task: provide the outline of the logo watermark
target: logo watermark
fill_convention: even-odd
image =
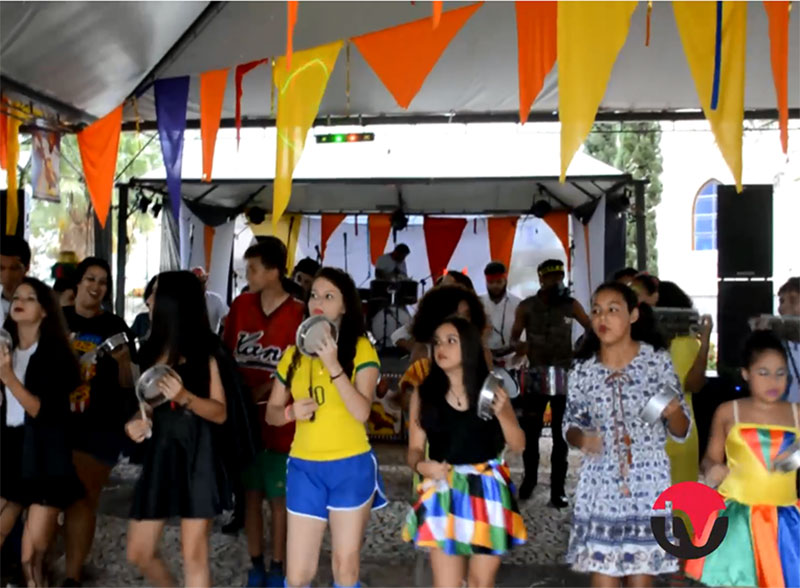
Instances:
[[[683,482],[670,487],[661,494],[653,505],[654,510],[663,511],[670,511],[667,516],[654,515],[651,519],[651,528],[656,540],[661,548],[680,559],[688,560],[706,557],[720,546],[728,530],[728,519],[724,517],[717,517],[709,532],[707,528],[709,518],[717,512],[725,509],[724,499],[716,490],[698,482]],[[681,510],[688,518],[694,530],[694,542],[683,520],[672,513]],[[669,540],[667,532],[667,517],[671,517],[674,538],[679,542],[675,544]],[[704,538],[704,543],[698,544]]]

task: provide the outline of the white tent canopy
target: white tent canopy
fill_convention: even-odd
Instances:
[[[373,142],[317,144],[314,136],[332,132],[329,128],[314,128],[309,134],[302,157],[295,172],[289,211],[310,213],[327,212],[385,212],[395,210],[401,194],[407,212],[419,214],[474,214],[521,213],[529,210],[535,199],[547,199],[555,209],[573,209],[633,184],[630,176],[583,153],[577,153],[569,168],[566,184],[559,184],[559,139],[557,125],[544,123],[523,126],[508,123],[488,125],[379,125],[369,127],[375,138]],[[182,196],[189,201],[235,209],[247,204],[271,209],[276,145],[274,128],[266,129],[244,129],[238,153],[234,130],[221,130],[217,140],[212,183],[201,182],[202,146],[198,133],[187,134],[183,155]],[[161,168],[132,181],[133,185],[151,188],[166,193],[165,171]]]
[[[154,79],[191,74],[188,118],[199,119],[199,74],[208,70],[231,67],[223,111],[224,125],[234,117],[234,66],[249,61],[285,53],[286,2],[45,2],[41,3],[1,2],[0,7],[0,69],[5,93],[55,99],[63,118],[82,123],[105,114]],[[486,2],[456,35],[406,112],[399,107],[354,46],[350,53],[350,103],[346,96],[346,50],[341,52],[320,109],[320,116],[409,116],[427,120],[444,119],[450,115],[513,118],[518,109],[516,26],[513,2]],[[617,62],[599,112],[675,113],[700,107],[680,41],[670,2],[654,2],[650,47],[644,45],[647,2],[640,2],[633,16],[630,33]],[[365,2],[301,2],[294,41],[296,51],[430,16],[430,2]],[[777,108],[770,62],[767,18],[761,2],[752,2],[748,8],[745,110],[752,112]],[[258,67],[246,76],[241,112],[253,124],[261,124],[275,117],[270,108],[270,67]],[[800,38],[797,18],[792,18],[789,53],[789,107],[800,107]],[[534,116],[551,118],[557,107],[557,71],[552,72],[534,106]],[[156,119],[151,88],[142,94],[137,104],[140,118],[151,126]],[[462,2],[446,2],[445,11],[466,4]],[[126,107],[127,121],[135,120],[134,108]]]

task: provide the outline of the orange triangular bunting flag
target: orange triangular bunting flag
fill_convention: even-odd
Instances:
[[[346,214],[323,214],[321,218],[321,257],[324,262],[324,259],[328,241],[333,233],[345,218]]]
[[[520,123],[524,124],[527,120],[532,105],[542,88],[545,79],[555,64],[557,53],[557,1],[515,1],[517,32]]]
[[[375,265],[379,257],[383,254],[391,232],[391,216],[387,214],[376,214],[368,216],[368,221],[370,248],[371,264]]]
[[[434,29],[431,25],[431,20],[427,18],[353,38],[353,42],[358,48],[364,58],[401,107],[407,109],[441,55],[456,34],[483,3],[479,3],[442,13],[439,24]]]
[[[764,6],[768,16],[770,40],[771,61],[779,114],[780,138],[782,150],[785,155],[788,151],[788,69],[789,47],[789,24],[790,4],[788,0],[780,1],[765,1]]]
[[[216,138],[219,128],[228,73],[228,68],[208,71],[201,74],[200,79],[201,142],[202,142],[203,162],[202,180],[206,182],[211,181],[214,154]]]
[[[77,138],[87,187],[95,214],[104,229],[111,203],[114,178],[117,162],[119,141],[122,121],[123,105],[119,105],[115,110],[88,126],[77,134]]]

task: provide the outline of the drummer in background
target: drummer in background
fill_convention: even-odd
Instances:
[[[302,302],[290,295],[285,286],[292,283],[285,277],[287,250],[282,241],[275,237],[266,237],[245,252],[247,282],[254,292],[242,294],[234,300],[227,318],[224,331],[224,342],[234,355],[243,379],[259,408],[263,449],[243,478],[245,493],[245,529],[252,566],[248,574],[247,586],[283,586],[286,545],[286,472],[288,455],[294,435],[295,426],[292,421],[281,427],[270,426],[265,422],[267,402],[272,389],[275,371],[286,349],[294,343],[296,332],[304,317],[305,308]],[[268,571],[265,565],[262,504],[265,497],[269,500],[271,512],[272,557]]]
[[[408,279],[408,272],[405,261],[410,253],[410,248],[406,245],[401,243],[397,245],[393,251],[379,257],[375,266],[375,271],[376,279],[381,280],[396,281]]]
[[[495,363],[502,362],[503,358],[513,352],[512,333],[517,308],[522,300],[508,292],[507,269],[504,264],[498,261],[488,263],[484,271],[487,290],[487,294],[481,297],[491,326],[491,332],[488,339],[488,346],[493,356]]]
[[[536,294],[522,301],[517,310],[511,337],[518,354],[526,353],[530,368],[526,376],[525,394],[521,402],[523,414],[521,425],[526,434],[526,448],[523,456],[525,476],[519,492],[520,499],[525,500],[530,498],[538,481],[539,445],[546,405],[550,403],[552,415],[551,425],[553,442],[551,458],[551,505],[557,508],[566,507],[565,487],[568,448],[561,431],[566,401],[566,380],[556,396],[549,396],[541,389],[542,381],[546,379],[550,367],[559,368],[566,375],[573,358],[572,333],[573,327],[572,320],[576,320],[585,328],[590,328],[590,320],[580,303],[570,296],[563,283],[565,276],[564,262],[552,259],[543,262],[537,267],[541,289]],[[527,343],[519,342],[524,331]]]
[[[789,367],[789,381],[785,401],[800,403],[800,341],[784,341]],[[778,290],[779,302],[778,314],[783,317],[800,317],[800,277],[792,277]]]

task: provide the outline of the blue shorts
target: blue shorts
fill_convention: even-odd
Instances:
[[[329,461],[313,461],[289,457],[287,464],[287,479],[286,486],[287,509],[291,514],[324,520],[328,520],[328,510],[357,510],[372,501],[372,511],[388,505],[376,458],[372,450],[361,454],[347,458]]]

